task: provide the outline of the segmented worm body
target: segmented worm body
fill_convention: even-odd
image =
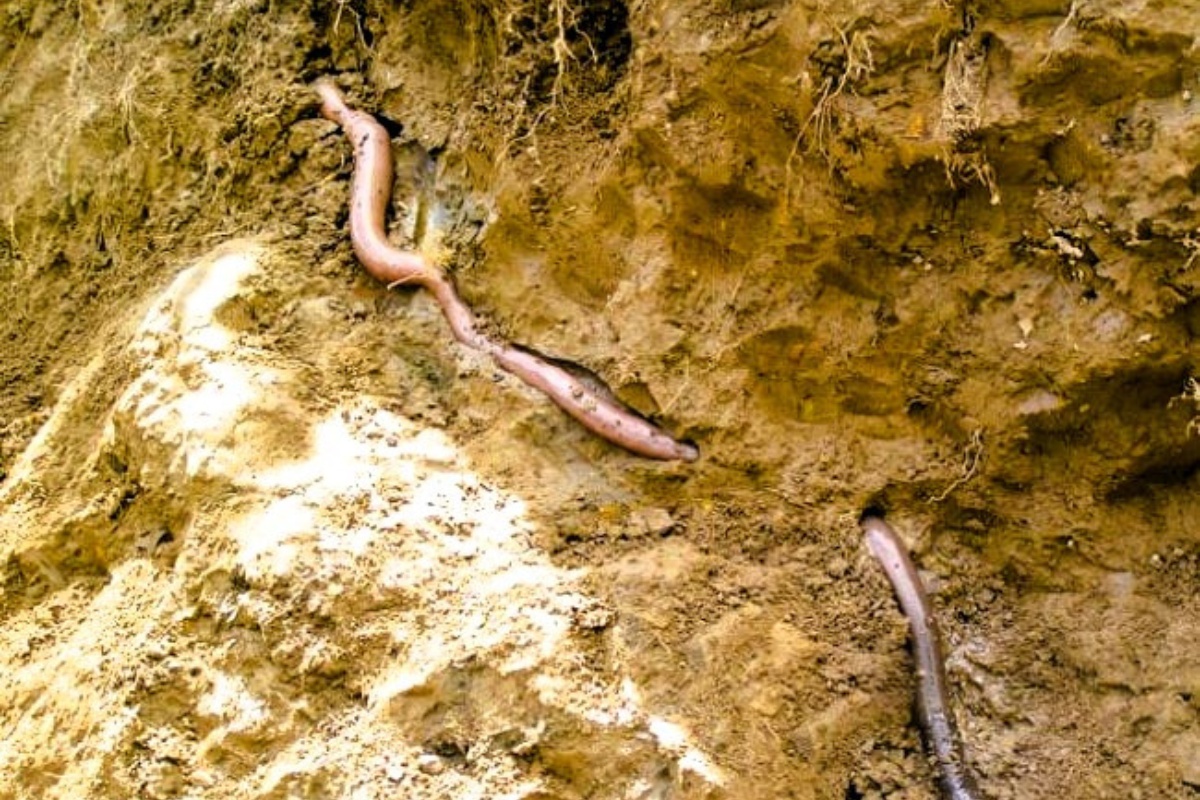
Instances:
[[[693,461],[700,455],[698,449],[691,443],[674,440],[655,425],[624,406],[608,392],[598,391],[574,373],[523,348],[509,345],[492,355],[497,364],[546,394],[567,413],[596,434],[637,454],[653,458]]]
[[[494,345],[477,331],[473,313],[458,296],[452,284],[420,254],[393,247],[386,238],[385,217],[393,179],[393,166],[390,139],[385,129],[369,114],[349,107],[337,87],[331,81],[321,80],[314,86],[321,100],[321,114],[339,125],[353,144],[355,166],[352,178],[349,222],[352,246],[357,257],[371,275],[390,286],[412,284],[427,288],[434,294],[457,340],[469,346],[490,352]]]
[[[891,583],[901,607],[909,622],[918,679],[917,702],[918,717],[927,745],[933,756],[940,774],[939,783],[947,800],[978,800],[982,797],[966,767],[958,732],[951,708],[938,628],[928,597],[915,567],[904,545],[892,528],[879,517],[867,516],[860,522],[870,552],[879,561]]]
[[[390,197],[393,173],[390,139],[385,129],[371,115],[349,107],[338,88],[327,78],[314,84],[321,101],[321,114],[341,127],[353,144],[355,163],[351,187],[350,234],[355,255],[372,276],[392,286],[400,284],[420,286],[430,291],[438,302],[455,338],[463,344],[491,355],[496,364],[542,392],[593,433],[636,454],[655,459],[692,461],[699,457],[699,450],[689,442],[676,440],[605,391],[597,389],[554,360],[518,346],[494,341],[478,330],[473,312],[459,297],[450,279],[418,253],[400,250],[388,243],[384,218]]]

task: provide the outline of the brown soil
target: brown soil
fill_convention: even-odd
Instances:
[[[937,790],[909,706],[914,682],[903,619],[855,524],[864,507],[881,508],[912,546],[941,616],[960,721],[980,784],[993,799],[1200,798],[1200,57],[1197,0],[882,2],[537,0],[9,2],[0,13],[0,555],[0,798],[932,798]],[[398,163],[393,236],[440,259],[479,314],[507,336],[595,369],[623,399],[702,447],[696,465],[647,463],[593,438],[540,396],[453,343],[430,297],[374,284],[352,258],[345,229],[351,148],[317,113],[309,83],[325,74],[391,127]]]

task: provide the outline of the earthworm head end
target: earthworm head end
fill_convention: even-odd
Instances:
[[[320,113],[327,119],[341,124],[344,118],[350,111],[343,95],[334,82],[332,78],[322,77],[313,84],[313,89],[321,100]]]

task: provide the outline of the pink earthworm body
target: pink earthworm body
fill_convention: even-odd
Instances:
[[[530,350],[492,340],[477,329],[474,314],[458,295],[450,279],[418,253],[400,250],[388,242],[384,223],[393,177],[390,139],[385,129],[369,114],[349,107],[338,88],[328,79],[322,79],[314,87],[321,100],[321,115],[339,125],[353,144],[355,163],[351,187],[350,234],[355,255],[371,275],[390,286],[412,284],[428,289],[437,300],[453,334],[460,343],[491,355],[497,365],[543,392],[561,408],[595,434],[638,455],[654,459],[693,461],[700,455],[697,447],[689,442],[677,440],[605,392],[598,390],[563,366]]]
[[[630,451],[647,457],[668,460],[694,461],[699,455],[698,449],[691,443],[673,439],[654,424],[633,412],[615,399],[597,391],[568,370],[524,349],[509,345],[493,353],[496,363],[547,395],[563,410],[597,435]]]
[[[860,522],[869,550],[882,567],[890,582],[909,624],[918,680],[916,703],[919,721],[928,747],[939,771],[939,782],[944,796],[949,800],[978,800],[982,797],[966,766],[959,735],[952,711],[938,628],[931,605],[918,573],[903,543],[893,529],[880,517],[867,515]]]

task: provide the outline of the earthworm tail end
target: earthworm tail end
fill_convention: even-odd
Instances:
[[[525,348],[509,345],[493,353],[493,358],[498,365],[544,393],[562,409],[595,434],[636,454],[653,459],[695,461],[699,456],[699,450],[693,443],[674,439],[656,425],[632,411],[606,391],[598,391],[562,365]]]
[[[906,547],[892,528],[879,517],[868,514],[860,522],[869,550],[881,565],[890,582],[909,624],[918,680],[916,699],[918,717],[927,746],[931,752],[939,772],[939,782],[946,800],[981,800],[982,796],[967,770],[958,731],[951,708],[938,627],[926,592]]]

